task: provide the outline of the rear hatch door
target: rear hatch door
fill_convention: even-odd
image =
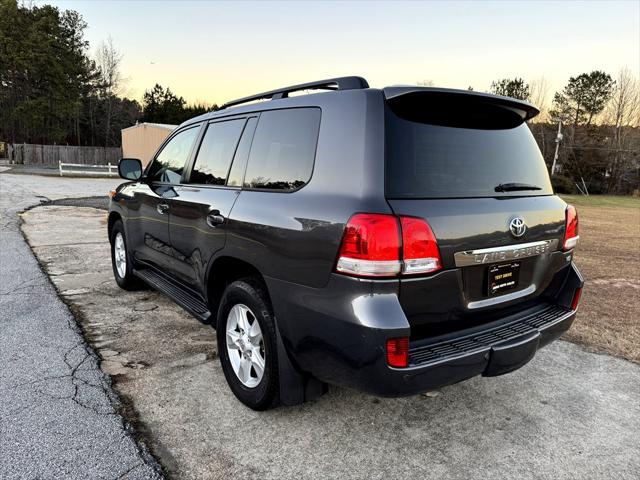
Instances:
[[[501,309],[531,300],[541,293],[562,265],[563,258],[554,258],[553,252],[559,251],[564,232],[566,203],[553,194],[546,166],[526,121],[538,112],[528,103],[506,98],[456,91],[436,89],[391,88],[385,90],[386,102],[385,122],[386,194],[388,202],[395,213],[423,218],[428,221],[438,242],[443,262],[443,271],[429,277],[406,278],[401,281],[401,303],[412,324],[434,322],[473,317],[478,320],[491,318]]]

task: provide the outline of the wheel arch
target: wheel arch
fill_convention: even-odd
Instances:
[[[108,217],[108,237],[110,242],[111,240],[111,234],[113,227],[113,226],[118,220],[122,221],[122,217],[120,213],[115,211],[110,211]]]
[[[255,266],[248,262],[232,256],[222,255],[213,260],[209,267],[205,281],[206,287],[207,301],[214,320],[214,326],[217,326],[216,316],[220,300],[227,285],[238,279],[248,277],[252,277],[260,281],[266,292],[271,303],[271,296],[268,289],[267,284],[262,273]]]
[[[320,396],[328,390],[325,384],[306,374],[302,373],[292,360],[283,340],[277,319],[277,315],[274,311],[274,319],[277,339],[276,339],[278,354],[278,368],[280,381],[279,392],[280,401],[286,405],[297,405]],[[214,259],[209,267],[206,278],[207,298],[213,318],[213,324],[217,329],[217,312],[220,300],[227,285],[241,278],[252,277],[260,281],[273,308],[272,297],[264,277],[258,269],[250,263],[232,256],[223,255]]]

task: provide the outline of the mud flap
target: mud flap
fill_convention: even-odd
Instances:
[[[485,370],[482,376],[497,376],[511,372],[521,367],[530,361],[535,354],[539,346],[540,334],[537,330],[502,343],[498,344],[492,347],[490,353],[489,361]]]
[[[300,373],[291,362],[288,355],[278,328],[276,320],[276,334],[280,390],[279,394],[281,403],[287,406],[298,405],[317,398],[327,392],[327,385],[315,379]]]

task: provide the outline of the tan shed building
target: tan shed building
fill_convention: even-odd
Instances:
[[[142,161],[143,166],[146,166],[162,143],[178,125],[174,125],[151,123],[139,123],[135,125],[121,130],[122,144],[122,153],[124,158],[136,158]]]

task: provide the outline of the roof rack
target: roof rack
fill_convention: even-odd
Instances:
[[[311,89],[334,90],[343,90],[362,89],[369,88],[369,85],[364,78],[356,76],[346,76],[300,84],[269,91],[227,102],[219,108],[224,109],[233,106],[258,100],[269,99],[273,100],[278,99],[287,98],[290,93],[303,90]]]

